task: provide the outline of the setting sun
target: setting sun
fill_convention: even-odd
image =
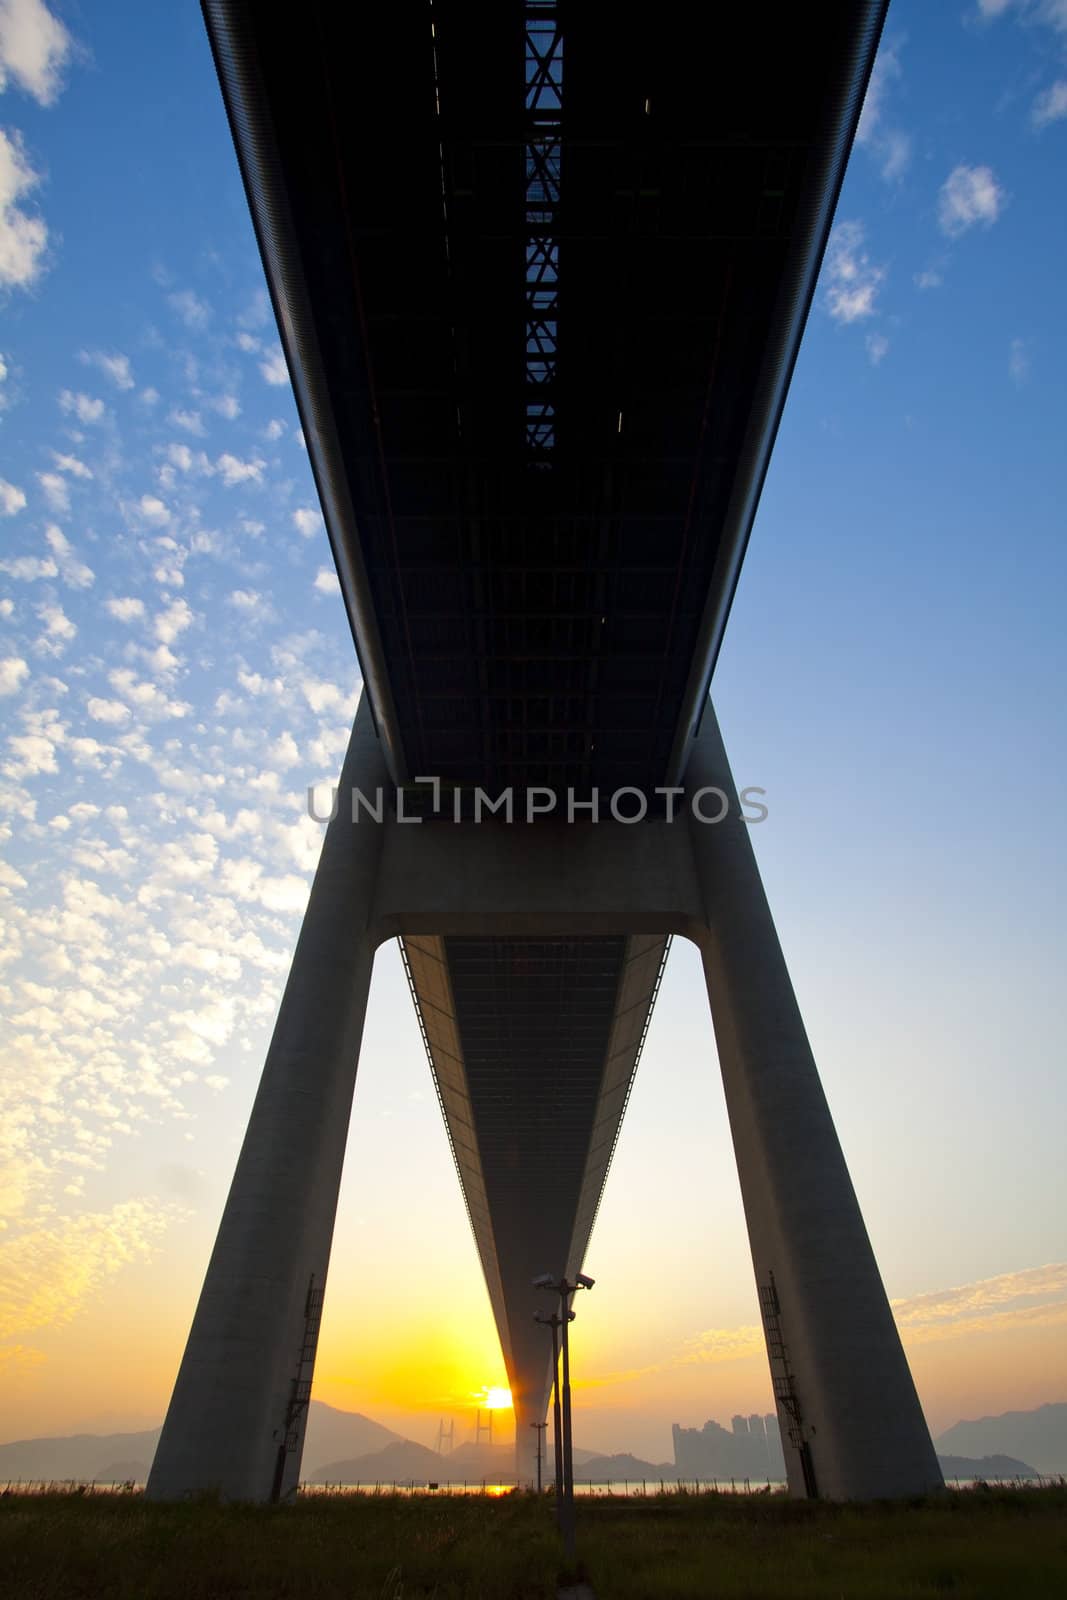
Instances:
[[[506,1387],[487,1387],[485,1391],[485,1398],[482,1403],[485,1408],[492,1409],[510,1408],[512,1404],[512,1397],[510,1389]]]

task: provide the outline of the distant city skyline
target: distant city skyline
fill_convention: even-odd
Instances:
[[[8,0],[0,30],[0,973],[0,1439],[154,1426],[165,1409],[261,1065],[323,832],[305,813],[308,784],[334,784],[361,685],[198,8]],[[713,690],[737,777],[765,788],[769,816],[752,837],[849,1164],[933,1432],[965,1418],[1067,1398],[1062,976],[1065,888],[1063,425],[1067,19],[1037,0],[965,0],[955,9],[894,1]],[[676,940],[589,1252],[597,1286],[573,1325],[577,1441],[667,1459],[672,1426],[772,1410],[744,1225],[699,957]],[[507,1377],[398,953],[386,948],[374,976],[314,1393],[423,1442]]]

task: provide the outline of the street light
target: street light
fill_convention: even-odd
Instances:
[[[529,1424],[537,1431],[536,1461],[537,1469],[537,1493],[540,1498],[542,1491],[542,1446],[543,1434],[548,1425],[547,1420]]]
[[[596,1281],[579,1272],[572,1284],[564,1276],[557,1280],[550,1274],[542,1274],[533,1280],[533,1287],[557,1293],[560,1301],[560,1316],[552,1318],[554,1360],[556,1356],[556,1325],[562,1329],[563,1376],[562,1380],[563,1492],[560,1504],[560,1526],[567,1555],[573,1561],[575,1553],[575,1533],[572,1423],[568,1327],[575,1314],[569,1307],[570,1298],[580,1289],[591,1289]],[[548,1322],[547,1318],[535,1314],[538,1320]]]
[[[556,1506],[557,1519],[562,1533],[563,1525],[563,1452],[559,1376],[559,1346],[558,1331],[562,1323],[558,1315],[538,1312],[534,1314],[534,1321],[550,1328],[552,1335],[553,1357],[553,1406]]]

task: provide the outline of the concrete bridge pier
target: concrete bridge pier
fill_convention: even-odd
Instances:
[[[365,696],[357,714],[341,780],[339,808],[326,837],[262,1077],[146,1490],[149,1499],[169,1500],[212,1489],[233,1500],[265,1501],[289,1496],[298,1478],[314,1359],[374,950],[369,924],[381,847],[381,827],[352,827],[346,802],[353,785],[370,795],[388,779]]]
[[[791,1492],[798,1496],[856,1499],[902,1496],[943,1487],[942,1476],[814,1061],[740,808],[713,707],[709,700],[686,776],[687,790],[713,785],[729,796],[730,813],[719,825],[691,828],[694,867],[705,903],[707,928],[698,940],[701,949],[740,1180]]]

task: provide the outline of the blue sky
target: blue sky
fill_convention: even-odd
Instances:
[[[358,690],[357,671],[197,5],[0,3],[0,836],[3,840],[0,1073],[0,1410],[3,1435],[159,1419],[261,1064],[321,835],[302,813],[306,784],[335,776]],[[755,841],[827,1088],[929,1415],[941,1426],[965,1412],[1065,1397],[1067,1372],[1049,1343],[1067,1316],[1062,1159],[1064,409],[1067,132],[1067,4],[928,5],[895,0],[716,679],[716,699],[739,782],[766,787],[771,814]],[[766,1372],[746,1341],[756,1314],[711,1030],[695,955],[676,947],[592,1245],[598,1289],[585,1306],[588,1438],[667,1455],[670,1423],[763,1408]],[[498,1382],[484,1292],[398,961],[383,952],[372,998],[319,1372],[321,1394],[408,1428],[456,1396],[385,1378],[382,1352],[361,1354],[357,1279],[371,1262],[380,1282],[414,1251],[425,1270],[403,1290],[412,1352],[447,1300],[485,1364],[477,1383]],[[662,1305],[633,1314],[634,1265],[652,1254],[675,1287]]]

